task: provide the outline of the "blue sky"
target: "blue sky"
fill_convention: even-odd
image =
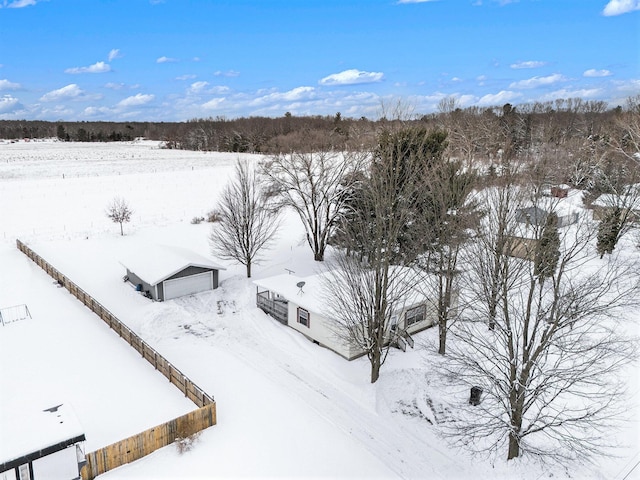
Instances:
[[[0,0],[0,119],[92,121],[182,121],[195,118],[261,115],[275,117],[288,112],[297,115],[334,115],[377,118],[385,107],[401,102],[419,113],[433,112],[442,98],[453,95],[461,106],[488,106],[575,97],[607,101],[613,106],[624,103],[625,98],[640,94],[640,0],[106,0]]]

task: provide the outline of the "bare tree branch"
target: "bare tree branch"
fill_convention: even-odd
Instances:
[[[262,172],[271,182],[271,193],[277,196],[280,205],[292,208],[299,216],[305,228],[307,241],[313,252],[315,261],[323,261],[325,250],[345,205],[349,201],[352,190],[359,178],[358,174],[365,165],[366,155],[358,153],[319,152],[311,154],[294,153],[273,157],[262,165]]]
[[[640,288],[637,264],[620,261],[615,257],[602,261],[598,260],[593,243],[595,236],[594,224],[585,219],[561,231],[560,257],[552,275],[541,275],[532,261],[512,256],[509,215],[493,214],[500,211],[513,212],[518,197],[508,197],[508,190],[501,194],[488,192],[488,220],[479,230],[468,264],[466,292],[477,301],[470,311],[468,320],[456,323],[452,330],[454,341],[441,368],[467,386],[481,386],[485,392],[482,404],[476,407],[462,407],[448,430],[457,440],[478,449],[508,448],[507,458],[512,459],[526,452],[551,458],[568,457],[586,459],[607,441],[600,433],[603,428],[611,426],[621,412],[622,384],[616,378],[620,369],[635,357],[635,343],[622,335],[619,324],[625,320],[624,309],[637,305]],[[501,236],[496,237],[500,222],[506,222]],[[494,330],[486,330],[482,324],[493,321]],[[535,230],[534,240],[539,240],[543,229]]]
[[[118,223],[120,226],[121,236],[124,236],[123,229],[123,223],[127,223],[130,221],[133,211],[129,206],[127,202],[124,198],[120,197],[114,197],[114,198],[107,207],[106,212],[107,217],[111,219],[114,223]]]
[[[235,178],[226,186],[221,196],[218,212],[222,223],[213,226],[210,236],[211,247],[214,254],[222,258],[236,261],[246,267],[247,277],[251,277],[251,268],[253,264],[257,263],[263,250],[268,248],[274,239],[279,227],[279,223],[276,210],[270,207],[261,189],[255,170],[245,162],[237,161]]]

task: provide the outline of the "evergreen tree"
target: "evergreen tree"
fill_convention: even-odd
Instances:
[[[621,212],[619,208],[614,208],[609,212],[608,212],[599,224],[597,238],[597,251],[602,259],[605,253],[611,254],[613,251],[617,242],[619,232],[621,228],[620,220],[621,216]]]
[[[539,279],[541,283],[547,278],[552,277],[556,270],[560,256],[560,239],[558,229],[558,216],[554,213],[550,213],[547,217],[541,236],[536,246],[534,263],[534,273]]]
[[[65,130],[64,125],[60,124],[58,124],[57,127],[57,138],[62,141],[65,141],[67,137],[66,131]]]

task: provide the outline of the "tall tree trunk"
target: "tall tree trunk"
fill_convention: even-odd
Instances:
[[[496,309],[492,302],[490,306],[489,311],[489,327],[490,331],[495,329]]]
[[[248,261],[246,265],[246,268],[247,278],[251,278],[251,266],[252,266],[250,261]]]
[[[446,344],[447,330],[446,319],[441,318],[438,323],[439,327],[439,348],[438,353],[445,356],[446,350]]]
[[[520,443],[523,418],[524,400],[524,394],[523,387],[518,386],[518,387],[513,386],[510,397],[510,425],[508,454],[507,461],[520,456]],[[524,381],[521,377],[519,381]]]
[[[378,379],[380,374],[381,362],[381,354],[378,348],[371,352],[370,360],[371,366],[371,384],[375,383]]]
[[[519,456],[520,452],[520,448],[519,439],[517,435],[512,431],[511,431],[509,435],[509,445],[508,456],[507,460],[511,460]]]
[[[120,222],[121,236],[123,236],[123,224],[124,223]]]

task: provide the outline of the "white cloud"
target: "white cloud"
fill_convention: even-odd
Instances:
[[[123,57],[122,56],[119,49],[113,49],[109,52],[108,57],[108,61],[110,62],[115,59],[119,58]]]
[[[484,106],[488,106],[503,105],[519,98],[523,95],[517,92],[507,91],[503,90],[496,94],[489,94],[485,95],[478,100],[478,105]]]
[[[601,94],[602,90],[598,88],[593,89],[574,89],[576,90],[563,89],[557,90],[544,95],[539,98],[540,101],[545,101],[554,100],[560,98],[592,98],[597,96]]]
[[[133,96],[128,97],[117,103],[117,107],[127,107],[143,105],[148,103],[152,101],[156,96],[152,94],[140,94],[140,93]]]
[[[565,80],[564,76],[560,74],[554,74],[542,77],[538,76],[516,82],[511,83],[508,88],[523,89],[527,89],[536,88],[542,86],[551,85],[558,82]]]
[[[637,95],[640,90],[640,79],[629,79],[631,80],[613,82],[616,91],[625,93],[627,95]]]
[[[78,84],[70,84],[66,86],[49,92],[43,95],[39,100],[46,102],[50,102],[63,100],[74,99],[83,96],[85,92],[79,88]]]
[[[29,6],[32,6],[37,4],[37,0],[15,0],[10,2],[4,1],[0,8],[4,7],[7,8],[21,8]]]
[[[108,114],[113,113],[113,110],[106,107],[99,107],[89,106],[91,107],[86,107],[82,112],[83,116],[90,117],[94,117],[100,115]]]
[[[291,102],[311,99],[315,97],[315,87],[301,86],[285,92],[273,92],[256,98],[250,102],[250,105],[255,106],[263,105],[268,103],[285,102]]]
[[[126,89],[133,90],[133,89],[137,89],[141,86],[138,84],[134,84],[128,85],[124,83],[120,82],[120,83],[109,82],[104,85],[104,87],[113,90],[118,91]]]
[[[15,111],[20,104],[18,98],[14,97],[10,95],[5,95],[0,98],[0,113],[6,113],[10,112]]]
[[[229,87],[225,86],[214,86],[210,88],[209,88],[206,93],[213,94],[223,94],[228,93],[232,90]]]
[[[190,85],[189,90],[192,93],[202,93],[205,88],[209,85],[209,83],[205,81],[197,81],[199,82],[195,82]]]
[[[604,69],[600,70],[592,69],[588,69],[590,70],[586,70],[583,74],[584,77],[605,77],[613,75],[611,74],[613,73],[608,70]]]
[[[163,56],[161,57],[159,57],[156,61],[156,63],[173,63],[178,61],[177,59],[169,57]]]
[[[7,90],[17,90],[21,88],[21,85],[17,83],[11,82],[9,80],[5,79],[1,79],[0,82],[0,91]]]
[[[218,71],[214,72],[214,76],[234,77],[238,77],[240,74],[241,73],[233,70],[228,70],[230,71]]]
[[[476,102],[476,98],[475,96],[470,94],[462,95],[456,95],[458,94],[454,95],[457,99],[459,105],[463,107],[469,106],[475,103]]]
[[[111,71],[110,65],[101,61],[86,67],[75,67],[66,69],[65,73],[71,74],[92,73],[105,73]]]
[[[188,93],[193,94],[225,94],[230,92],[230,88],[226,86],[210,86],[209,82],[203,81],[199,81],[193,83],[189,86]]]
[[[220,97],[222,98],[215,98],[210,100],[202,105],[203,108],[208,109],[215,109],[220,107],[222,103],[226,100],[224,97]]]
[[[604,8],[602,13],[606,16],[614,16],[632,12],[635,11],[640,10],[640,0],[610,0]]]
[[[521,61],[510,65],[510,68],[515,69],[524,69],[539,68],[546,65],[547,63],[548,62],[531,60],[529,61]]]
[[[182,81],[195,79],[197,76],[194,74],[186,74],[184,75],[183,75],[176,77],[176,80],[178,80]]]
[[[397,4],[407,4],[422,3],[426,3],[436,1],[438,0],[398,0]]]
[[[350,69],[322,78],[318,83],[321,85],[325,85],[329,86],[336,85],[350,85],[359,84],[374,83],[382,81],[384,77],[383,72],[368,72],[355,69]]]

